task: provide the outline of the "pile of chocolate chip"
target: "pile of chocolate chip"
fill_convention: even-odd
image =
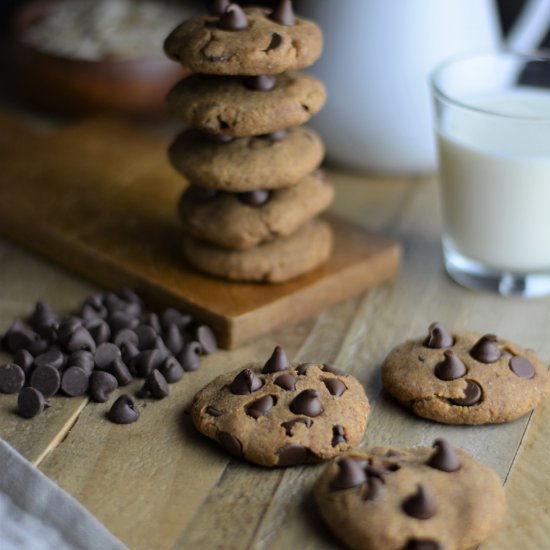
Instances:
[[[170,307],[158,314],[146,310],[140,297],[127,288],[117,293],[96,293],[85,299],[77,316],[61,316],[43,301],[38,301],[27,323],[16,319],[1,339],[2,348],[13,355],[12,362],[0,366],[0,393],[18,393],[18,411],[21,416],[32,419],[50,405],[48,399],[59,393],[69,397],[88,395],[96,402],[106,402],[110,393],[120,386],[127,386],[136,376],[146,379],[138,396],[161,399],[169,394],[168,384],[179,381],[185,372],[200,369],[200,356],[217,350],[217,339],[210,327],[195,322],[191,316]],[[114,403],[107,415],[111,421],[124,424],[136,421],[140,414],[133,396],[122,394]]]

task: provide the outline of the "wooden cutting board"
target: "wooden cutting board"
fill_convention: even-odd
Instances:
[[[170,305],[184,309],[213,326],[217,333],[222,347],[232,348],[286,323],[295,322],[393,277],[399,264],[399,246],[390,239],[369,233],[339,218],[329,217],[335,233],[335,254],[326,266],[288,283],[277,285],[233,283],[200,274],[186,266],[179,251],[181,234],[175,210],[176,201],[187,183],[169,165],[166,153],[166,141],[126,122],[109,118],[88,119],[48,135],[36,135],[18,121],[0,113],[0,232],[111,290],[128,286],[138,291],[151,303],[159,307]]]

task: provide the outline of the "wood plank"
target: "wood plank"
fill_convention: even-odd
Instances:
[[[396,282],[370,291],[361,303],[344,339],[336,341],[336,365],[354,374],[365,384],[373,409],[364,444],[386,444],[398,446],[429,445],[437,437],[442,436],[467,449],[483,462],[493,468],[503,480],[508,474],[527,425],[528,416],[508,425],[474,427],[446,426],[416,418],[396,404],[382,390],[379,374],[380,363],[392,346],[406,338],[424,333],[429,322],[438,318],[453,329],[473,328],[479,330],[495,330],[500,334],[535,348],[546,358],[550,352],[544,333],[548,314],[548,299],[537,303],[521,300],[507,300],[491,295],[477,295],[456,286],[442,274],[436,217],[427,222],[422,212],[434,212],[434,182],[428,182],[417,186],[394,232],[407,242],[404,268]],[[291,468],[281,472],[261,473],[261,479],[252,468],[236,468],[222,479],[194,520],[192,529],[183,536],[176,548],[188,547],[191,542],[219,541],[218,535],[208,532],[208,520],[216,516],[216,522],[225,539],[235,543],[234,548],[331,548],[339,546],[325,529],[319,527],[319,519],[311,503],[310,492],[320,467]],[[246,513],[247,523],[253,523],[260,517],[259,524],[244,528],[236,513],[220,506],[219,498],[228,503],[249,491],[253,485],[256,514]],[[325,334],[312,334],[306,345],[314,350],[325,341]],[[518,320],[532,318],[536,327],[526,326]],[[540,523],[543,519],[541,506],[540,511],[530,510]],[[500,548],[518,548],[502,539]],[[550,541],[550,534],[547,530],[540,540]],[[525,500],[516,499],[516,507],[525,506]]]
[[[22,250],[17,246],[0,239],[0,290],[0,335],[4,332],[16,317],[26,318],[31,312],[36,300],[46,298],[55,308],[66,313],[76,310],[84,297],[96,289],[86,282],[42,259]],[[66,399],[62,397],[54,399],[54,404],[47,413],[32,420],[26,420],[15,414],[17,395],[0,395],[0,437],[6,440],[29,460],[37,464],[48,450],[57,445],[74,423],[80,411],[86,402],[85,398]],[[0,353],[0,363],[10,360],[11,356]]]
[[[185,184],[166,162],[166,140],[139,132],[133,127],[112,119],[99,119],[81,123],[40,140],[32,163],[28,163],[28,148],[0,143],[0,161],[6,166],[3,185],[0,189],[0,231],[5,234],[108,288],[131,286],[152,303],[177,305],[213,326],[223,347],[234,347],[286,323],[298,321],[394,276],[398,266],[399,252],[396,243],[384,237],[367,232],[338,218],[330,218],[335,234],[335,252],[325,266],[285,284],[273,285],[233,283],[200,274],[185,266],[179,252],[181,236],[175,205]]]
[[[508,506],[505,522],[495,537],[483,546],[483,550],[499,550],[503,548],[534,548],[541,549],[550,547],[550,472],[548,466],[548,458],[550,454],[550,401],[546,401],[533,415],[530,426],[517,455],[514,466],[506,482],[506,491]]]
[[[309,320],[263,338],[248,346],[229,352],[219,352],[206,358],[201,369],[193,373],[186,374],[182,381],[171,386],[171,395],[162,401],[139,400],[144,406],[139,420],[134,424],[122,426],[105,421],[106,404],[90,403],[82,413],[77,423],[65,440],[48,455],[40,465],[41,470],[79,500],[122,541],[134,550],[169,548],[181,533],[226,468],[229,458],[218,446],[199,435],[192,426],[188,410],[195,393],[216,375],[262,357],[268,357],[278,342],[293,355],[307,336],[314,321]],[[137,381],[123,391],[132,393],[140,386]]]

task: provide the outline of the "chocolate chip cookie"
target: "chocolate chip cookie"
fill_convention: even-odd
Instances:
[[[272,189],[294,185],[304,177],[319,167],[324,154],[324,148],[319,136],[309,128],[299,127],[258,137],[248,137],[220,142],[216,142],[217,136],[211,136],[191,129],[180,134],[169,149],[169,155],[172,165],[192,182],[198,186],[233,192],[245,192],[260,189]]]
[[[246,249],[282,236],[290,235],[306,222],[327,208],[333,197],[333,188],[324,177],[322,173],[314,173],[304,178],[299,184],[292,187],[270,191],[260,190],[240,194],[220,192],[205,197],[203,191],[192,187],[188,188],[182,196],[179,205],[179,213],[185,232],[189,235],[224,248],[239,249]]]
[[[363,436],[369,411],[369,405],[361,384],[353,377],[327,364],[307,363],[292,365],[278,346],[265,364],[252,364],[243,369],[221,375],[210,383],[196,395],[192,408],[192,418],[197,429],[217,442],[233,455],[264,466],[283,466],[316,462],[333,457],[357,445]]]
[[[479,424],[508,422],[520,417],[534,408],[550,394],[550,377],[541,361],[533,351],[524,349],[513,343],[498,338],[494,335],[469,332],[450,334],[440,323],[432,323],[426,337],[405,342],[391,351],[382,368],[382,377],[385,388],[401,403],[420,416],[447,424]]]
[[[491,470],[478,462],[463,449],[454,449],[446,440],[437,440],[432,448],[393,449],[379,446],[364,452],[353,452],[329,464],[317,482],[313,493],[322,517],[335,534],[351,548],[359,550],[463,550],[474,547],[486,539],[496,530],[505,513],[505,495],[498,478]]]
[[[167,97],[168,106],[173,114],[197,129],[213,134],[238,137],[267,134],[277,130],[303,124],[321,109],[325,101],[325,91],[322,82],[311,75],[292,72],[278,75],[246,78],[238,76],[219,77],[197,74],[183,80],[170,91]]]
[[[165,41],[164,48],[167,55],[192,71],[198,73],[225,75],[254,75],[275,74],[290,70],[301,69],[314,63],[320,55],[322,48],[322,35],[320,29],[312,22],[289,14],[279,13],[275,10],[252,7],[242,9],[234,4],[225,9],[224,13],[199,16],[184,22],[175,29]]]
[[[320,266],[328,260],[332,250],[333,239],[331,227],[325,222],[315,219],[304,225],[290,236],[280,237],[246,250],[229,250],[186,236],[183,241],[183,252],[188,263],[197,269],[209,274],[232,280],[277,283],[288,281]]]

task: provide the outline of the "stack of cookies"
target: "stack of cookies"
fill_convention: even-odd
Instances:
[[[183,251],[189,264],[206,273],[228,279],[244,281],[284,282],[318,267],[329,258],[333,246],[330,226],[315,218],[333,199],[333,189],[318,169],[324,154],[323,143],[312,130],[300,126],[320,110],[326,100],[323,84],[311,75],[294,72],[312,64],[322,52],[321,30],[312,22],[295,17],[290,0],[281,0],[274,10],[254,7],[245,8],[222,0],[213,3],[209,14],[186,21],[171,33],[165,43],[166,54],[195,73],[176,85],[168,94],[168,104],[173,113],[193,128],[181,132],[168,152],[173,166],[192,183],[181,196],[179,212],[185,232]]]

